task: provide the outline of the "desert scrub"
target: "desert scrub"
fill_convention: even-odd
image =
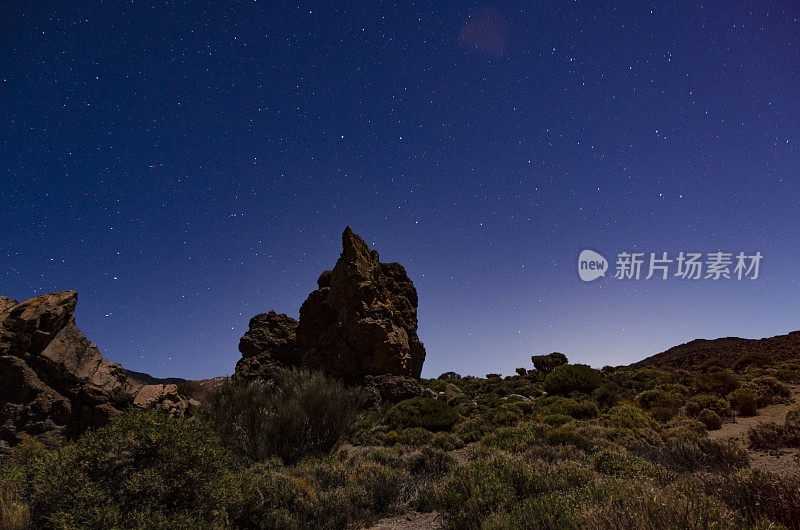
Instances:
[[[709,409],[703,409],[698,415],[698,420],[703,423],[708,430],[719,430],[722,426],[722,420],[719,415],[715,412]]]
[[[794,529],[800,527],[800,479],[795,476],[785,476],[758,470],[743,470],[734,474],[707,475],[700,478],[707,494],[714,496],[739,515],[740,520],[754,528],[773,528],[779,525]]]
[[[733,392],[729,396],[729,400],[731,405],[740,416],[747,417],[756,415],[758,407],[756,394],[752,390],[742,387]]]
[[[601,386],[602,380],[600,373],[596,370],[587,365],[579,364],[573,365],[563,365],[559,366],[545,377],[543,385],[546,392],[550,394],[568,394],[576,391],[579,392],[590,393]]]
[[[621,477],[648,476],[652,477],[656,476],[656,469],[651,463],[641,458],[623,451],[605,450],[596,454],[593,458],[593,465],[595,470],[601,473],[614,476]]]
[[[488,460],[480,460],[455,469],[451,477],[440,484],[434,492],[434,503],[438,509],[442,511],[452,528],[479,528],[483,520],[494,512],[516,506],[520,499],[537,496],[549,492],[562,492],[593,483],[595,478],[594,471],[571,462],[560,462],[551,464],[538,460],[530,462],[521,458],[500,456]]]
[[[21,466],[25,478],[21,493],[30,508],[35,524],[48,527],[93,528],[107,527],[150,528],[164,521],[174,528],[222,526],[228,524],[227,509],[239,494],[235,478],[236,462],[212,430],[200,422],[179,418],[172,418],[158,412],[136,412],[121,416],[105,427],[85,434],[77,441],[50,452],[38,455]]]
[[[401,402],[395,405],[387,411],[385,418],[387,424],[394,428],[406,428],[417,427],[432,431],[448,430],[458,421],[458,414],[454,409],[442,401],[424,397],[416,397]]]
[[[729,473],[747,467],[749,463],[749,459],[745,450],[734,442],[726,440],[712,440],[707,438],[693,439],[671,439],[663,438],[655,443],[642,440],[628,446],[628,451],[656,465],[677,473],[693,473],[702,471],[712,473]]]
[[[785,435],[786,431],[785,426],[772,422],[762,422],[749,429],[747,435],[751,448],[764,450],[771,449],[776,449],[786,445]]]
[[[737,389],[740,385],[738,377],[732,372],[728,370],[721,370],[698,374],[695,378],[695,385],[699,393],[709,393],[716,394],[720,396],[724,396]]]
[[[294,462],[307,455],[322,455],[330,452],[348,432],[357,414],[357,397],[339,382],[317,372],[287,370],[278,374],[272,383],[259,380],[246,383],[226,383],[209,394],[205,417],[216,430],[224,442],[239,456],[250,462],[266,460],[274,456],[280,457],[286,464]]]
[[[676,409],[683,405],[684,400],[682,396],[676,392],[658,388],[647,390],[639,394],[636,399],[639,406],[646,410],[657,408]]]
[[[752,380],[752,385],[756,394],[758,407],[763,407],[775,403],[786,401],[791,395],[791,390],[786,384],[771,376],[760,376]]]
[[[654,429],[657,425],[653,418],[644,411],[637,407],[630,405],[624,404],[613,407],[604,413],[600,419],[602,424],[611,427],[623,429],[629,429],[635,431],[639,431],[649,429]]]
[[[713,394],[701,394],[691,398],[687,401],[685,409],[687,415],[694,417],[698,416],[702,410],[707,409],[712,411],[722,417],[729,417],[733,414],[728,400]]]
[[[534,403],[535,409],[541,414],[547,415],[556,414],[563,414],[578,419],[587,419],[596,418],[599,413],[598,408],[594,401],[588,399],[579,401],[574,399],[557,396],[548,396],[539,399]]]

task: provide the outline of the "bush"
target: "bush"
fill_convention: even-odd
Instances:
[[[762,376],[753,380],[752,382],[757,398],[758,407],[763,407],[775,403],[787,400],[791,395],[791,389],[784,383],[771,376]]]
[[[761,368],[765,367],[773,363],[772,359],[767,354],[758,352],[748,352],[741,355],[734,365],[735,370],[740,371],[751,366]]]
[[[546,375],[550,373],[560,366],[568,364],[568,358],[563,354],[558,352],[554,352],[547,355],[535,355],[531,357],[532,362],[536,371],[544,375]]]
[[[177,392],[179,396],[186,398],[191,398],[194,393],[194,388],[190,385],[186,383],[178,383],[177,386]]]
[[[520,368],[516,368],[515,371],[519,376],[525,376],[527,373],[527,369],[523,367],[518,367]]]
[[[728,417],[733,415],[728,401],[715,395],[706,394],[702,394],[693,397],[686,403],[686,414],[695,418],[704,408],[712,411],[723,417]]]
[[[695,385],[698,391],[702,393],[711,393],[724,396],[737,389],[741,385],[735,374],[727,370],[698,374],[695,378]]]
[[[748,439],[752,447],[756,449],[775,449],[785,446],[785,441],[784,437],[785,431],[785,426],[772,422],[762,422],[753,427],[748,430]]]
[[[567,394],[576,391],[590,393],[597,388],[600,387],[602,382],[600,373],[587,365],[577,364],[575,365],[565,365],[559,366],[552,372],[547,375],[544,381],[544,388],[546,392],[557,394]]]
[[[329,453],[347,433],[357,413],[357,401],[354,395],[339,382],[328,378],[322,374],[296,370],[288,370],[278,374],[272,384],[259,380],[247,383],[226,383],[209,394],[206,417],[217,431],[224,442],[233,449],[236,454],[250,461],[263,461],[275,456],[280,457],[286,464],[294,462],[306,455],[319,455]]]
[[[708,430],[719,430],[722,426],[722,420],[718,414],[713,411],[709,409],[703,409],[698,415],[698,420],[704,424]]]
[[[181,418],[171,418],[160,412],[144,412],[134,411],[121,416],[105,427],[85,434],[76,442],[38,456],[23,465],[25,477],[24,495],[38,524],[49,527],[66,527],[105,528],[110,527],[143,528],[168,523],[174,527],[212,527],[228,525],[226,508],[236,496],[235,463],[232,456],[220,443],[215,433],[202,423]]]
[[[621,405],[610,408],[602,417],[602,420],[605,425],[616,428],[629,429],[636,431],[655,428],[656,424],[652,417],[637,407],[629,405]]]
[[[683,400],[681,396],[676,393],[667,391],[662,389],[651,389],[640,393],[636,398],[639,405],[643,408],[647,410],[654,408],[660,408],[675,409],[679,407],[683,404]]]
[[[442,401],[424,397],[415,397],[396,404],[387,411],[385,419],[387,424],[395,428],[421,427],[430,431],[436,431],[449,430],[458,420],[458,412]]]
[[[446,372],[441,374],[437,379],[441,380],[452,379],[456,380],[460,380],[463,378],[458,373],[451,371],[450,372]]]
[[[704,478],[704,484],[707,492],[717,497],[732,509],[738,512],[748,528],[775,528],[777,522],[787,528],[797,528],[800,520],[800,477],[782,475],[756,470],[745,470],[733,475],[711,475]],[[764,524],[770,520],[773,524]]]
[[[744,388],[740,388],[730,394],[729,399],[731,404],[740,416],[747,417],[757,415],[757,398],[754,392]]]

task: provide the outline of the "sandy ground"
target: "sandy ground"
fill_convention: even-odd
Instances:
[[[444,528],[443,522],[438,513],[424,513],[410,512],[405,514],[394,517],[381,519],[376,525],[370,528],[370,530],[408,530],[431,529],[437,529]]]
[[[783,423],[788,410],[800,400],[800,389],[793,385],[792,403],[786,404],[776,404],[759,409],[758,415],[746,418],[737,417],[733,423],[725,423],[720,430],[708,432],[710,439],[728,439],[736,441],[746,448],[750,457],[752,468],[784,474],[800,476],[800,449],[782,449],[775,451],[758,451],[748,448],[747,432],[749,428],[763,422]]]

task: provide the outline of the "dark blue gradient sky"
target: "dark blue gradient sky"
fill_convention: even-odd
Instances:
[[[348,223],[388,260],[404,263],[420,294],[419,333],[429,352],[423,375],[431,377],[448,370],[479,375],[530,366],[530,354],[563,351],[573,360],[598,366],[630,362],[696,337],[762,337],[800,329],[800,10],[798,2],[555,2],[535,7],[533,2],[211,2],[4,2],[0,6],[0,293],[19,299],[66,288],[79,290],[78,325],[110,359],[158,376],[206,377],[231,373],[239,355],[236,347],[251,315],[273,308],[294,316],[322,270],[333,266],[340,250],[340,233]],[[576,258],[587,247],[613,260],[619,251],[761,252],[764,256],[758,280],[579,281]]]

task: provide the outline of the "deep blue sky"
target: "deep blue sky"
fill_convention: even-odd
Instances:
[[[19,299],[66,288],[79,290],[78,325],[110,359],[158,376],[207,377],[231,373],[239,355],[236,347],[251,315],[273,308],[294,316],[322,270],[332,267],[339,254],[341,230],[349,224],[388,260],[404,263],[420,294],[419,333],[429,353],[422,375],[433,377],[446,370],[479,375],[530,366],[530,354],[563,351],[573,360],[596,365],[627,363],[697,337],[762,337],[800,329],[800,10],[798,2],[631,3],[579,2],[394,2],[58,2],[4,1],[0,15],[0,293]],[[611,276],[586,284],[577,277],[576,257],[586,247],[614,260],[618,252],[760,252],[764,255],[758,280],[616,280]]]

